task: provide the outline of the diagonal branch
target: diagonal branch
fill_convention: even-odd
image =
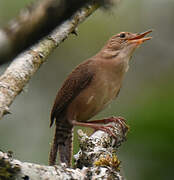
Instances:
[[[11,64],[0,78],[0,119],[4,116],[2,115],[9,113],[9,107],[17,95],[22,91],[24,87],[43,63],[47,60],[47,58],[58,45],[67,38],[69,34],[73,32],[77,26],[96,10],[99,6],[99,4],[94,1],[91,1],[93,2],[89,4],[79,10],[70,18],[64,22],[53,31],[50,35],[46,37],[37,44],[22,54],[17,57]]]
[[[76,27],[98,8],[98,4],[94,3],[92,3],[87,5],[79,10],[70,18],[63,23],[58,27],[47,37],[42,40],[37,44],[30,49],[25,52],[17,57],[11,64],[0,78],[0,117],[1,119],[4,114],[9,113],[9,107],[10,105],[18,94],[22,91],[24,87],[43,63],[47,60],[47,58],[56,47],[63,41],[67,38],[69,34],[73,32]]]
[[[57,26],[71,17],[75,12],[89,3],[92,3],[98,6],[107,7],[112,5],[112,0],[36,0],[35,2],[21,11],[18,16],[9,22],[4,28],[0,29],[0,65],[8,61],[27,48],[31,45],[35,43],[42,38],[47,35]]]

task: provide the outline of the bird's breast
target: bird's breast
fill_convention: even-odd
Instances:
[[[108,73],[102,72],[104,73],[98,73],[87,88],[84,89],[73,101],[70,105],[69,109],[74,112],[77,113],[73,116],[75,116],[77,121],[86,121],[95,115],[102,110],[114,99],[118,92],[120,88],[120,82],[119,82],[114,78],[108,77],[110,76],[106,74]]]

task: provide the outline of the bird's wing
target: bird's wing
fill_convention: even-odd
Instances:
[[[89,67],[91,63],[91,60],[89,60],[85,62],[76,67],[72,72],[67,78],[64,82],[60,90],[58,91],[54,105],[52,109],[50,123],[50,128],[54,122],[54,119],[60,117],[62,113],[72,101],[85,87],[89,85],[92,80],[94,76],[94,71],[93,73],[92,68]]]

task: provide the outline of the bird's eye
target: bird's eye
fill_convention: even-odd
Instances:
[[[121,33],[120,36],[120,38],[125,38],[126,34],[125,33]]]

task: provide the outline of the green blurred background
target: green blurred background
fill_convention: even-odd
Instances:
[[[105,43],[112,35],[121,31],[140,32],[153,28],[153,39],[145,43],[136,52],[132,59],[129,71],[124,81],[122,89],[117,100],[100,114],[95,117],[95,119],[115,115],[123,116],[127,119],[130,129],[127,142],[123,144],[119,151],[119,158],[122,162],[123,174],[130,180],[152,180],[156,179],[160,180],[173,179],[174,159],[174,120],[174,44],[174,0],[123,0],[121,4],[108,12],[98,10],[83,23],[79,27],[79,36],[71,35],[65,42],[60,45],[49,58],[48,62],[44,64],[32,79],[25,89],[16,99],[11,107],[12,115],[5,116],[0,123],[0,149],[5,151],[12,150],[17,158],[23,161],[29,161],[43,164],[47,164],[49,150],[54,128],[49,129],[49,117],[51,108],[58,89],[66,76],[72,69],[83,60],[95,54]],[[12,18],[16,16],[20,9],[30,2],[30,0],[0,0],[0,27],[4,25]],[[1,67],[0,71],[1,75],[7,65]],[[78,151],[76,146],[75,151]]]

